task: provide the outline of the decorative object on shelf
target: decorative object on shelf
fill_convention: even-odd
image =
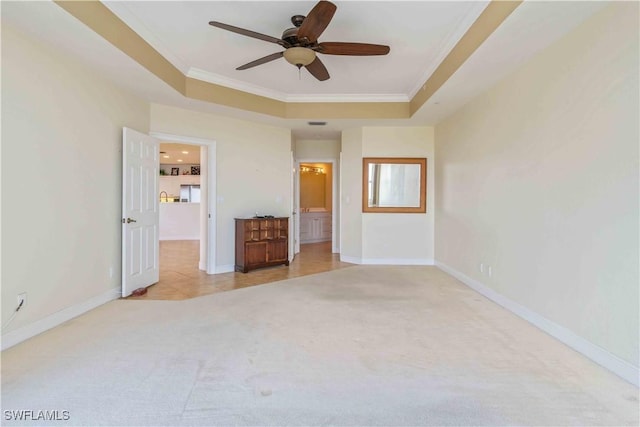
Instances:
[[[164,169],[160,169],[159,171],[159,175],[164,176],[166,175],[166,171]]]
[[[184,170],[182,174],[185,175],[190,175],[190,171],[188,170]]]
[[[179,176],[179,168],[177,167],[173,168],[171,168],[171,176]]]
[[[200,175],[200,166],[191,166],[191,175]]]

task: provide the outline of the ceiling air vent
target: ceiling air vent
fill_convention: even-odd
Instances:
[[[308,125],[313,126],[324,126],[328,123],[327,122],[319,121],[312,121],[308,122]]]

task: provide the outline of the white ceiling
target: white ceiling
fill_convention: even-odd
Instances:
[[[235,71],[237,66],[279,50],[278,45],[250,38],[209,26],[207,21],[216,20],[277,37],[290,26],[289,17],[295,13],[306,14],[316,2],[283,1],[237,2],[207,1],[173,2],[125,2],[109,2],[108,6],[179,69],[188,74],[197,69],[201,78],[277,98],[296,99],[337,97],[343,100],[408,97],[423,83],[480,12],[487,2],[382,1],[378,2],[351,1],[335,2],[338,7],[336,14],[319,41],[352,41],[391,45],[391,53],[386,56],[364,58],[321,55],[331,75],[331,79],[320,83],[303,70],[299,81],[297,68],[280,59],[245,71]],[[539,51],[561,37],[604,6],[607,2],[545,2],[527,1],[513,13],[411,119],[395,120],[330,120],[325,128],[310,128],[305,120],[283,119],[221,106],[184,97],[52,2],[2,2],[2,25],[9,25],[52,48],[64,52],[124,88],[149,101],[291,128],[295,137],[317,139],[338,138],[342,129],[359,126],[377,126],[432,125],[443,119],[524,63]]]
[[[487,1],[457,2],[426,2],[336,1],[337,10],[329,25],[320,37],[320,41],[349,41],[390,45],[392,51],[386,56],[361,57],[328,55],[319,55],[332,76],[328,81],[319,82],[304,70],[299,77],[297,68],[281,59],[243,71],[234,70],[239,66],[272,53],[284,50],[278,45],[209,26],[208,21],[215,20],[279,38],[285,29],[293,27],[290,17],[297,14],[306,15],[317,2],[311,1],[214,1],[189,2],[155,1],[117,1],[104,3],[115,13],[185,74],[209,81],[280,99],[326,100],[336,97],[343,99],[370,99],[374,97],[396,101],[407,101],[424,82],[426,70],[434,68],[446,55],[486,6]]]
[[[160,164],[182,164],[186,165],[191,164],[200,165],[200,147],[196,145],[183,144],[167,142],[160,141]]]

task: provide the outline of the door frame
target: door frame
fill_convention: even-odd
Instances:
[[[312,157],[308,158],[302,158],[296,159],[295,173],[297,174],[297,180],[298,184],[296,190],[296,210],[301,216],[300,209],[300,163],[327,163],[332,165],[332,241],[332,253],[339,253],[338,237],[339,231],[338,225],[339,199],[340,201],[338,181],[339,169],[338,159],[332,158],[319,158]],[[299,252],[300,232],[300,228],[299,225],[295,231],[296,236],[295,237],[298,244],[296,247]],[[298,224],[300,221],[300,216],[298,219]]]
[[[216,206],[217,202],[216,177],[216,141],[207,139],[171,134],[160,132],[151,132],[148,134],[162,141],[168,141],[172,142],[203,146],[207,147],[207,168],[206,172],[207,180],[207,205],[201,204],[200,216],[207,219],[206,224],[208,224],[205,231],[201,226],[200,237],[200,242],[206,243],[206,263],[205,270],[207,274],[215,274],[216,270],[216,259],[217,213]]]
[[[290,264],[294,259],[296,254],[300,252],[299,233],[299,194],[298,190],[299,186],[299,176],[297,172],[298,168],[296,161],[294,152],[291,151],[291,215],[290,228],[293,232],[290,231],[289,254],[289,258]]]

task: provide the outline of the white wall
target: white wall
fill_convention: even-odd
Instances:
[[[159,240],[200,240],[200,203],[160,203],[159,208]]]
[[[638,3],[613,3],[535,58],[516,72],[436,127],[436,220],[436,260],[488,287],[501,295],[637,367],[639,342],[639,225],[639,166]],[[492,277],[479,272],[480,262],[492,266]]]
[[[121,224],[121,146],[123,125],[147,133],[149,126],[149,105],[123,91],[64,53],[32,41],[3,23],[2,30],[2,231],[2,321],[6,320],[15,308],[17,293],[27,292],[27,303],[3,334],[3,348],[61,321],[114,297],[120,285],[121,267],[120,246]]]
[[[346,261],[373,264],[432,264],[434,257],[434,133],[432,127],[366,127],[343,132],[342,148],[343,156],[343,213],[346,217],[342,227],[344,233],[342,258]],[[362,213],[362,157],[420,157],[427,158],[427,210],[426,214],[374,213]]]
[[[235,237],[234,218],[241,216],[253,216],[255,212],[290,217],[291,191],[291,133],[289,129],[271,126],[156,104],[151,104],[151,131],[184,136],[216,140],[217,176],[217,209],[216,258],[217,272],[233,270]]]

